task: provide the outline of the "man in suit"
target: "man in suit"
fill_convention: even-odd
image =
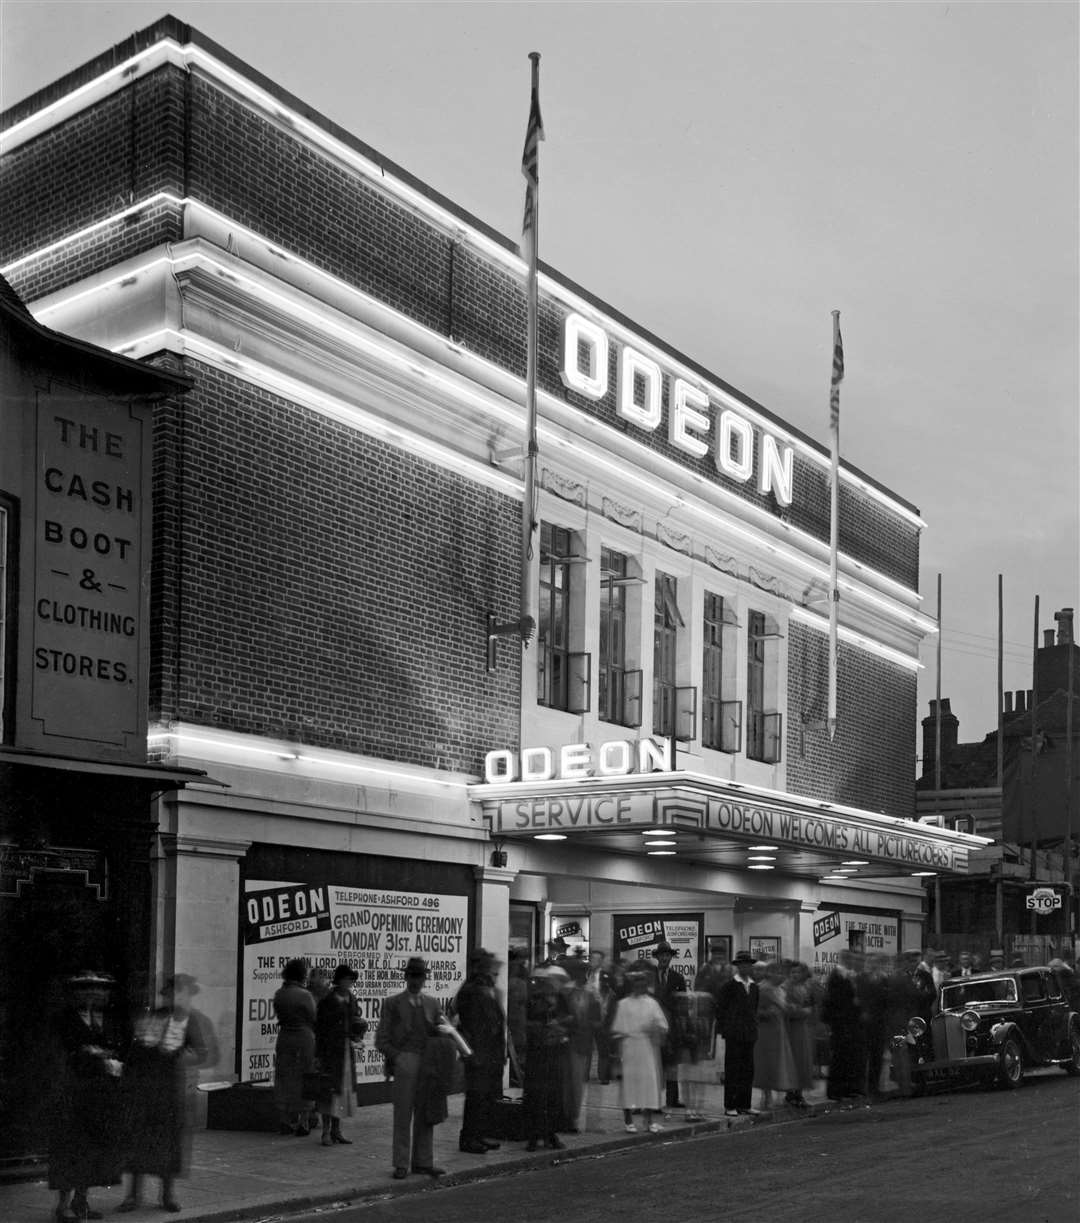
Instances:
[[[674,948],[664,940],[657,945],[653,955],[657,963],[656,997],[662,1008],[668,1021],[668,1033],[662,1051],[665,1080],[665,1101],[667,1109],[683,1107],[679,1098],[678,1065],[685,1025],[680,1022],[680,1011],[675,997],[686,991],[686,980],[679,971],[671,967],[674,954]]]
[[[393,1178],[404,1179],[410,1170],[436,1177],[445,1171],[434,1166],[433,1152],[434,1130],[420,1109],[421,1063],[427,1042],[445,1020],[437,1000],[422,992],[428,974],[425,961],[417,957],[409,958],[404,971],[406,989],[383,1001],[374,1044],[386,1060],[388,1073],[393,1076]]]
[[[724,1087],[725,1116],[754,1115],[758,1112],[751,1107],[754,1072],[754,1048],[758,1033],[758,987],[752,976],[754,960],[748,951],[739,951],[733,959],[734,976],[719,989],[717,1000],[717,1025],[725,1042]]]

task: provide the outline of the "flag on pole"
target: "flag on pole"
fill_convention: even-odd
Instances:
[[[830,408],[830,428],[834,430],[838,428],[839,422],[839,388],[844,376],[844,354],[839,322],[839,312],[834,310],[834,342],[831,385]]]
[[[522,232],[524,248],[533,243],[536,224],[536,215],[538,184],[538,144],[545,138],[540,108],[539,97],[538,66],[539,54],[534,52],[530,56],[533,64],[530,110],[522,159],[522,172],[527,181]]]

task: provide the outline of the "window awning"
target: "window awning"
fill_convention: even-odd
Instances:
[[[498,782],[470,786],[470,798],[480,803],[492,838],[524,842],[564,840],[567,846],[638,856],[661,853],[721,869],[757,870],[813,878],[848,879],[968,874],[968,852],[986,847],[989,839],[864,810],[688,773],[660,772],[531,782]]]
[[[142,781],[158,789],[180,788],[192,782],[228,788],[227,784],[210,777],[202,770],[192,768],[148,763],[127,763],[84,759],[38,752],[0,747],[0,764],[23,765]]]

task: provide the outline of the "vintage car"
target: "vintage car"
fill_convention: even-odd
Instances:
[[[922,1094],[930,1085],[962,1082],[1016,1088],[1021,1084],[1025,1069],[1059,1064],[1069,1075],[1080,1075],[1080,1015],[1072,1009],[1058,976],[1048,967],[1031,967],[951,979],[941,987],[940,1007],[928,1022],[919,1015],[909,1020],[905,1031],[892,1038],[894,1070],[909,1073],[912,1094]]]

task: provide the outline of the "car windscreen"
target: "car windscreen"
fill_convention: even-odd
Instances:
[[[981,1003],[1016,1002],[1017,996],[1015,979],[1010,978],[1003,979],[971,980],[962,983],[944,985],[942,989],[941,1003],[942,1009],[954,1009]]]

